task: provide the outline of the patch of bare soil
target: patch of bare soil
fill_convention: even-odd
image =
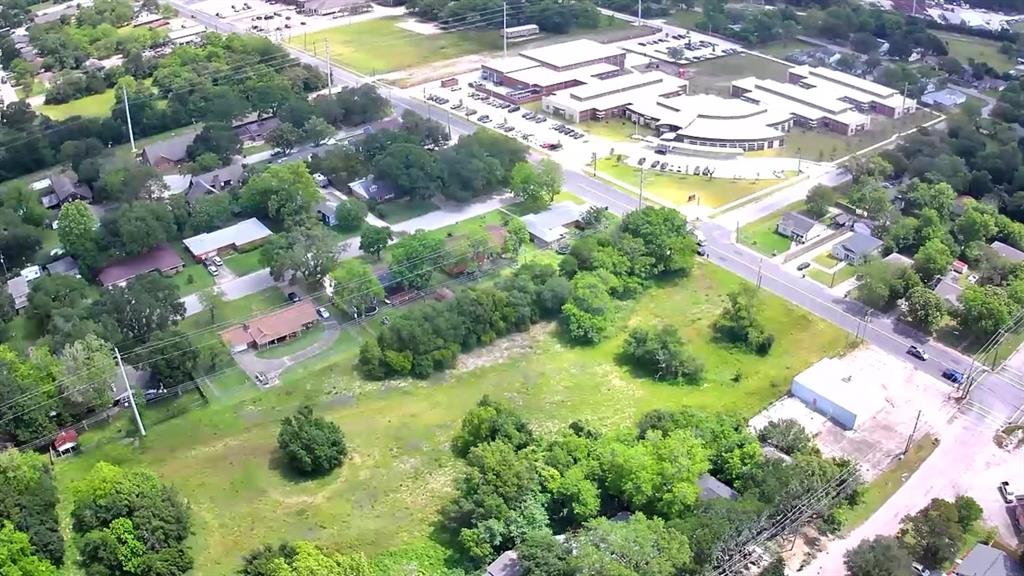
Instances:
[[[506,361],[511,357],[524,353],[532,349],[537,340],[549,333],[554,328],[555,324],[551,322],[536,324],[526,332],[513,334],[500,339],[492,344],[459,356],[454,372],[458,373],[468,371]]]
[[[475,54],[429,64],[410,69],[397,71],[382,75],[377,78],[383,81],[401,88],[408,88],[479,70],[481,65],[494,56],[489,54]]]

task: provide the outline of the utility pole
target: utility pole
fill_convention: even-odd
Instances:
[[[503,42],[503,56],[507,58],[507,42],[508,38],[507,33],[507,2],[503,2],[503,10],[502,14],[503,20],[502,30]]]
[[[137,152],[133,131],[129,105],[127,95],[126,87],[122,86],[123,101],[125,106],[125,111],[132,152],[133,154]]]
[[[759,261],[756,282],[756,288],[760,289],[762,286],[762,268],[764,261],[763,257]]]
[[[908,438],[903,454],[904,456],[908,453],[912,443],[917,430],[921,415],[922,411],[919,410],[916,417],[914,426]]]
[[[128,380],[123,362],[119,351],[115,346],[115,354],[128,395],[129,403],[134,415],[135,420],[141,436],[146,437],[146,431],[137,408],[134,397],[134,393]]]
[[[641,165],[640,167],[639,190],[640,192],[637,209],[642,209],[643,205],[644,185],[645,173],[644,166]]]
[[[333,72],[330,59],[330,54],[328,42],[325,38],[324,43],[325,61],[327,65],[328,89],[328,94],[333,94]]]
[[[637,19],[637,25],[638,27],[642,26],[642,0],[638,0]]]
[[[909,83],[905,82],[902,98],[902,102],[901,106],[900,115],[902,116],[906,108],[906,100]],[[915,5],[917,1],[915,0]]]

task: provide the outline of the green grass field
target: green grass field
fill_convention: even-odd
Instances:
[[[189,295],[214,286],[215,280],[202,264],[196,263],[190,263],[185,266],[182,271],[170,278],[178,288],[180,296],[184,296]]]
[[[669,22],[676,25],[684,28],[696,30],[698,22],[702,19],[702,14],[700,11],[692,10],[680,10],[669,16]]]
[[[920,109],[913,114],[894,120],[878,115],[872,115],[869,129],[850,137],[822,130],[811,130],[795,127],[785,136],[785,146],[777,155],[788,157],[797,157],[814,161],[832,161],[879,143],[899,132],[906,131],[932,120],[935,116],[931,111]]]
[[[408,199],[406,200],[397,200],[383,203],[378,205],[374,210],[374,214],[390,224],[396,224],[420,216],[424,215],[439,209],[437,205],[431,201],[427,200],[420,200]]]
[[[997,70],[1004,72],[1010,70],[1016,64],[1014,60],[999,52],[999,42],[976,37],[960,35],[943,31],[934,32],[946,43],[950,55],[966,64],[971,60],[987,63]]]
[[[797,51],[806,49],[815,46],[811,44],[797,39],[786,39],[760,46],[755,49],[758,52],[777,58],[783,59],[788,55]]]
[[[698,205],[712,208],[717,208],[738,200],[769,187],[778,184],[784,180],[769,178],[757,180],[736,180],[687,175],[649,170],[644,171],[644,189],[646,193],[678,205],[689,204],[691,195],[696,195],[695,201]],[[618,162],[616,158],[605,158],[598,161],[599,174],[603,174],[635,187],[640,186],[640,170],[623,162]],[[795,176],[795,173],[787,173],[787,176]]]
[[[225,266],[229,269],[236,275],[241,276],[247,275],[265,268],[259,261],[261,252],[258,248],[244,253],[240,253],[232,255],[224,259]]]
[[[683,67],[692,71],[694,75],[689,78],[690,85],[689,94],[710,93],[726,97],[730,96],[732,82],[741,78],[751,76],[774,79],[782,82],[786,81],[786,73],[790,66],[779,63],[769,59],[746,53],[725,56],[692,64],[688,64]]]
[[[847,513],[843,533],[847,535],[864,522],[882,506],[905,482],[904,475],[910,476],[918,469],[937,447],[933,436],[925,435],[915,442],[906,456],[892,465],[867,485],[862,502]]]
[[[807,277],[827,287],[833,287],[856,276],[858,272],[857,267],[846,265],[836,270],[830,272],[814,267],[813,266],[805,271]]]
[[[314,46],[322,48],[324,41],[328,41],[333,61],[361,73],[375,75],[501,48],[501,41],[497,31],[463,31],[431,35],[424,35],[397,27],[399,18],[380,18],[327,29],[312,33],[293,36],[287,41],[291,45],[311,52]]]
[[[615,141],[630,141],[635,134],[642,136],[651,136],[655,132],[646,126],[637,126],[632,122],[619,118],[603,120],[594,120],[580,123],[576,125],[579,129],[586,131],[591,135]]]
[[[832,256],[830,252],[826,251],[818,254],[813,258],[813,262],[827,269],[830,269],[841,263],[841,261]]]
[[[779,220],[785,212],[796,211],[802,211],[805,207],[805,200],[800,200],[781,209],[740,227],[737,237],[739,243],[767,256],[773,256],[787,251],[791,246],[791,240],[777,233],[776,228]]]
[[[258,313],[269,312],[288,301],[282,288],[272,287],[236,300],[224,301],[216,310],[211,323],[211,314],[206,310],[188,317],[181,321],[179,327],[186,332],[203,331],[191,337],[194,343],[199,344],[219,338],[219,332],[228,329],[231,324],[243,321]]]
[[[537,431],[543,435],[579,418],[601,429],[631,425],[640,414],[652,409],[691,406],[749,417],[786,392],[793,375],[824,356],[846,348],[848,340],[844,332],[765,292],[762,318],[777,340],[769,356],[762,358],[713,343],[708,330],[729,291],[744,281],[710,263],[699,263],[691,277],[657,286],[637,300],[622,304],[617,325],[604,343],[594,347],[567,347],[547,325],[472,354],[474,369],[457,369],[423,381],[365,382],[352,369],[361,340],[372,335],[373,324],[346,331],[328,351],[285,371],[278,386],[264,392],[233,380],[220,385],[238,390],[231,402],[220,400],[149,428],[149,435],[137,446],[113,435],[83,435],[84,450],[76,457],[58,461],[56,477],[66,500],[68,487],[98,460],[149,467],[180,490],[193,511],[196,575],[223,576],[234,573],[243,554],[263,542],[305,539],[373,555],[402,546],[407,550],[438,550],[429,540],[441,506],[451,498],[463,466],[449,452],[448,443],[463,414],[485,393],[510,402],[525,414]],[[318,480],[297,481],[282,472],[275,441],[280,419],[307,401],[343,428],[351,455],[342,469]],[[707,367],[706,381],[701,387],[665,385],[636,377],[613,362],[628,327],[655,322],[675,324]]]
[[[104,117],[109,116],[116,95],[112,88],[101,93],[89,96],[58,105],[48,105],[44,104],[37,107],[37,111],[55,120],[62,120],[73,116],[94,117]]]

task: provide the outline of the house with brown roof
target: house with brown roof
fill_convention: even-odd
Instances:
[[[82,200],[86,202],[92,202],[93,194],[89,187],[78,182],[78,177],[74,172],[68,171],[63,173],[52,175],[49,180],[49,187],[41,198],[41,202],[45,208],[58,209],[70,202],[77,200]]]
[[[148,252],[116,261],[101,269],[98,275],[98,279],[104,287],[116,286],[123,286],[130,280],[140,275],[152,272],[157,272],[166,276],[174,275],[182,270],[184,266],[183,260],[170,246],[163,244],[155,247]]]
[[[312,327],[318,322],[315,304],[308,300],[303,300],[290,306],[237,325],[219,334],[233,354],[248,349],[263,349],[288,340],[298,335],[303,331]]]
[[[195,131],[187,134],[156,142],[144,147],[142,154],[142,161],[156,169],[163,170],[175,167],[188,160],[187,150],[197,136]]]

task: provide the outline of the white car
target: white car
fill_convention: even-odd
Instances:
[[[328,178],[324,175],[320,173],[316,173],[312,175],[315,182],[318,186],[322,188],[328,186],[329,182]]]
[[[224,265],[224,263],[221,257],[217,256],[213,256],[210,260],[214,263],[213,264],[219,267]]]
[[[206,267],[207,271],[213,276],[215,277],[219,275],[219,271],[217,267],[213,265],[209,265],[207,266]]]
[[[330,146],[337,145],[339,142],[338,138],[334,137],[331,137],[324,141],[323,145],[328,146]]]
[[[315,309],[317,314],[321,319],[327,319],[331,316],[330,315],[329,311],[324,307],[319,307]]]

